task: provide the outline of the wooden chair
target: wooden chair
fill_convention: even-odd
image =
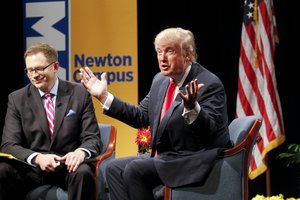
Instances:
[[[108,187],[107,187],[105,175],[105,170],[106,166],[111,160],[115,159],[115,155],[116,141],[117,130],[115,126],[107,124],[99,124],[100,131],[101,137],[101,141],[103,145],[102,153],[98,156],[97,156],[95,160],[95,164],[96,168],[94,176],[96,188],[97,193],[95,195],[95,199],[100,200],[98,199],[104,200],[109,199]],[[56,186],[50,185],[43,185],[30,191],[26,196],[26,200],[67,200],[68,196],[67,191],[63,190],[63,189]]]
[[[206,181],[203,185],[191,187],[185,187],[173,189],[164,186],[164,200],[180,200],[184,199],[193,200],[248,200],[248,177],[250,161],[252,153],[253,146],[256,142],[257,136],[262,123],[262,118],[258,116],[247,116],[237,118],[232,121],[229,126],[229,130],[230,138],[234,145],[232,148],[225,150],[223,155],[220,159],[216,160],[214,165]]]

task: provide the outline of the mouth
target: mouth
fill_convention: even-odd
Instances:
[[[31,79],[31,82],[35,84],[38,84],[42,82],[42,79]]]
[[[162,64],[161,67],[161,69],[165,71],[169,69],[169,66],[165,64]]]

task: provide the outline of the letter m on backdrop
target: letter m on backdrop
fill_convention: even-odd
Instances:
[[[65,80],[69,80],[69,14],[69,0],[59,1],[51,1],[23,0],[23,20],[24,46],[24,51],[30,46],[35,43],[47,43],[51,45],[57,49],[59,54],[59,59],[60,67],[58,75],[61,78]],[[28,82],[27,76],[24,83]]]

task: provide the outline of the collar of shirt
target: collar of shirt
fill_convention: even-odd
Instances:
[[[189,65],[186,69],[183,76],[182,77],[179,83],[177,83],[176,91],[175,92],[174,99],[175,99],[179,91],[179,88],[181,88],[185,80],[191,69],[191,65]],[[171,79],[170,80],[171,82]]]
[[[56,80],[56,81],[54,85],[50,91],[49,92],[53,95],[52,98],[52,100],[55,108],[56,101],[56,98],[58,89],[59,81],[57,77]],[[45,94],[45,92],[44,92],[39,89],[38,90],[40,95],[42,98]]]
[[[182,87],[183,83],[185,80],[191,69],[191,65],[189,65],[186,69],[183,76],[182,77],[179,83],[177,84],[178,88]]]

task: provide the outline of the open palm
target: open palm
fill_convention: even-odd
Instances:
[[[80,70],[81,82],[90,94],[100,99],[103,94],[107,92],[107,84],[106,73],[102,73],[101,76],[101,80],[98,79],[88,67],[85,67],[85,69],[81,68]]]

